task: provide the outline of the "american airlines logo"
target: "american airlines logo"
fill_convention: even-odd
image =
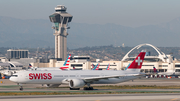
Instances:
[[[37,79],[45,79],[43,80],[50,79],[48,80],[52,79],[51,73],[29,73],[29,78],[30,80]]]

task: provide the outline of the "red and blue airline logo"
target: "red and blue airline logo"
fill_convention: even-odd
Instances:
[[[64,70],[69,68],[70,58],[71,58],[71,54],[69,54],[64,64],[62,65],[64,66],[59,68],[62,70]]]

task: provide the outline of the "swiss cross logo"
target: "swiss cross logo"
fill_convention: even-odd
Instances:
[[[142,61],[139,56],[138,58],[135,62],[139,63],[138,64],[139,67],[140,65],[140,64]]]

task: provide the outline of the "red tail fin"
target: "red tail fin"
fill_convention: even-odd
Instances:
[[[131,64],[128,68],[127,70],[131,70],[140,71],[140,69],[141,69],[144,58],[144,57],[146,53],[147,52],[140,52],[140,53]]]

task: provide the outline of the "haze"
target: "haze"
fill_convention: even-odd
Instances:
[[[0,16],[5,16],[22,19],[45,19],[49,20],[48,16],[54,12],[54,8],[58,5],[65,5],[67,8],[67,12],[73,15],[73,22],[80,23],[97,24],[101,24],[112,23],[125,26],[133,27],[137,27],[145,25],[153,25],[167,22],[175,18],[180,17],[179,8],[180,10],[180,0],[45,0],[12,0],[1,0],[0,5]]]

